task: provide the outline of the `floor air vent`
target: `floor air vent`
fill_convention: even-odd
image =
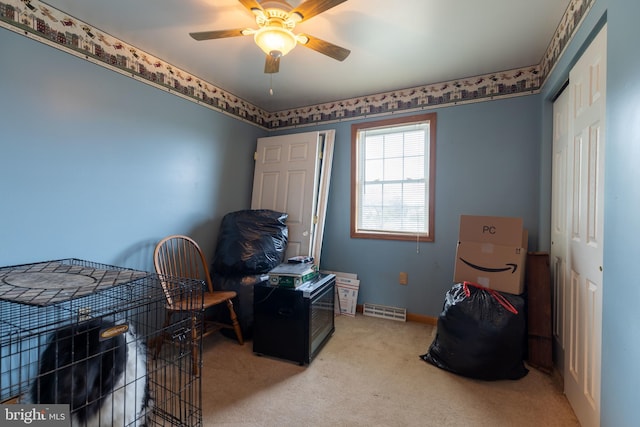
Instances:
[[[376,317],[394,320],[399,321],[406,321],[406,309],[402,308],[393,307],[374,304],[365,303],[363,306],[363,315],[367,316]]]

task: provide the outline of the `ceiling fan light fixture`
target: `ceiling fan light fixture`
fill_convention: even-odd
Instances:
[[[280,57],[287,55],[298,44],[339,61],[343,61],[350,54],[349,50],[326,41],[304,34],[293,34],[296,25],[347,1],[348,0],[296,0],[297,6],[292,6],[288,0],[238,0],[241,5],[250,11],[255,17],[257,29],[249,28],[239,28],[223,30],[205,31],[189,33],[192,38],[198,41],[243,36],[254,35],[254,41],[266,55],[264,73],[269,74],[279,73]]]
[[[255,43],[267,54],[274,56],[283,56],[290,52],[295,47],[297,42],[296,37],[292,32],[284,28],[270,26],[259,29],[254,35]]]

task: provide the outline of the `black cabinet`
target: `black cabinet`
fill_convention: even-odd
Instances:
[[[313,359],[335,331],[334,315],[335,275],[321,275],[314,280],[295,289],[275,286],[271,286],[267,281],[254,285],[254,315],[253,350],[256,354],[276,357],[296,362],[302,365],[308,363]]]

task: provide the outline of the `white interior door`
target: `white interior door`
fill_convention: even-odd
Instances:
[[[583,427],[599,426],[600,414],[603,271],[604,160],[605,146],[606,25],[570,72],[570,139],[568,153],[567,191],[568,227],[567,281],[568,291],[566,303],[568,325],[564,369],[565,392],[579,420]]]
[[[320,132],[303,133],[258,139],[257,146],[251,209],[268,209],[288,213],[288,241],[286,257],[311,254],[312,240],[315,224],[314,218],[316,209],[319,173],[320,149]]]
[[[554,361],[559,370],[563,373],[564,363],[566,313],[564,309],[566,301],[566,281],[567,271],[566,260],[568,252],[568,240],[567,225],[568,221],[567,208],[567,150],[570,137],[569,130],[569,110],[570,100],[569,89],[565,88],[555,101],[553,105],[553,154],[552,177],[552,204],[551,227],[551,243],[550,264],[553,287],[553,333],[555,345]]]

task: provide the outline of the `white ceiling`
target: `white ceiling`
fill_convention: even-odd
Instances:
[[[296,26],[294,33],[304,32],[351,50],[351,54],[343,63],[299,45],[281,60],[280,72],[272,76],[263,73],[265,56],[249,36],[203,41],[196,41],[189,36],[190,32],[250,27],[257,28],[253,15],[237,0],[44,0],[47,4],[96,28],[192,74],[265,110],[271,112],[464,78],[539,64],[570,1],[558,0],[349,0]],[[289,4],[296,5],[301,1],[291,0]],[[272,85],[274,94],[268,93]]]

